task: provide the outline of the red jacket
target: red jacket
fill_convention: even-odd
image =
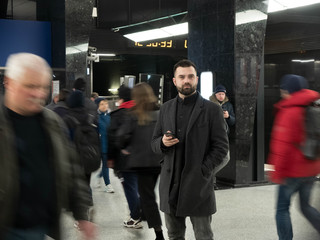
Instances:
[[[275,169],[270,176],[272,181],[276,183],[282,183],[285,178],[294,177],[302,177],[315,176],[320,173],[320,160],[315,161],[306,159],[302,154],[299,148],[304,140],[305,136],[304,126],[305,116],[305,107],[320,97],[319,93],[308,89],[304,89],[292,94],[290,98],[282,100],[275,105],[276,114],[272,131],[270,145],[270,152],[268,158],[268,163],[274,165]]]

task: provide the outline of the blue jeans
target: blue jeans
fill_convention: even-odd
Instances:
[[[289,209],[291,201],[291,197],[295,192],[299,192],[300,204],[300,208],[303,214],[320,234],[320,213],[314,208],[309,204],[310,196],[313,185],[315,178],[313,177],[305,177],[301,178],[287,178],[284,184],[279,185],[276,215],[277,229],[279,240],[292,240],[293,236],[292,226]]]
[[[35,227],[37,228],[25,229],[17,229],[15,228],[9,229],[5,235],[5,236],[4,240],[22,240],[20,239],[27,240],[44,240],[46,236],[47,231],[45,227]]]
[[[213,240],[213,234],[211,225],[212,219],[212,215],[208,215],[210,216],[190,216],[191,224],[192,222],[195,238],[197,240]],[[185,238],[185,234],[186,228],[185,221],[186,217],[178,217],[173,214],[171,214],[165,213],[165,220],[166,226],[168,230],[168,234],[169,240],[184,240]]]
[[[122,182],[125,194],[128,204],[130,212],[130,216],[135,220],[139,220],[141,216],[140,199],[138,192],[138,182],[136,173],[132,172],[121,172],[123,178],[123,182]]]
[[[110,183],[109,172],[109,168],[107,166],[107,154],[105,153],[100,154],[102,155],[102,169],[99,175],[98,175],[100,178],[103,177],[105,184],[105,185],[109,185]]]

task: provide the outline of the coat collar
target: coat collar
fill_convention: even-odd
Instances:
[[[191,114],[187,128],[187,132],[186,132],[187,134],[195,123],[198,117],[202,111],[203,110],[204,100],[198,91],[197,94],[198,95],[192,112]]]

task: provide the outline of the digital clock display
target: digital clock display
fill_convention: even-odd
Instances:
[[[139,43],[140,42],[135,42],[134,46],[136,47],[153,48],[183,48],[187,49],[187,41],[186,39],[184,40],[179,40],[181,41],[174,40],[158,41]]]

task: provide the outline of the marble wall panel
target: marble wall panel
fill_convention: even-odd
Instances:
[[[94,25],[94,20],[92,17],[92,11],[94,4],[94,0],[67,0],[65,3],[65,8],[66,40],[66,47],[75,47],[82,44],[88,44],[90,31]],[[86,60],[87,52],[87,47],[84,51],[74,54],[70,54],[66,55],[66,75],[67,87],[72,87],[74,80],[79,77],[84,77],[87,81],[87,85],[86,92],[88,96],[91,92],[91,85],[90,78],[86,75],[87,69],[87,64]]]
[[[232,158],[227,168],[218,174],[226,180],[235,184],[247,184],[254,180],[254,161],[256,161],[254,154],[256,151],[253,142],[257,98],[263,55],[264,38],[266,25],[266,20],[239,25],[236,25],[236,12],[251,10],[255,10],[266,13],[267,9],[267,1],[259,0],[221,0],[207,1],[188,0],[189,24],[188,57],[198,65],[199,70],[211,69],[216,75],[216,82],[224,84],[226,87],[231,101],[234,105],[236,116],[236,124],[230,136],[230,140],[232,152],[231,154]],[[199,48],[202,48],[202,54],[199,56]]]

